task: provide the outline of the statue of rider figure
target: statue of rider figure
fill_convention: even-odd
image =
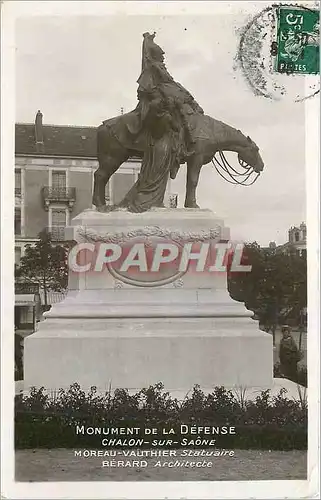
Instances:
[[[174,119],[181,131],[180,136],[180,142],[179,161],[184,161],[194,153],[194,142],[188,120],[188,116],[195,113],[204,114],[203,110],[194,99],[193,97],[183,86],[176,82],[167,70],[164,61],[164,51],[154,42],[155,34],[143,33],[144,37],[142,51],[142,72],[137,82],[139,85],[137,93],[139,103],[137,109],[140,109],[141,124],[142,128],[152,101],[162,99],[166,103],[171,110]]]

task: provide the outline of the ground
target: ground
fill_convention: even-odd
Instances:
[[[279,451],[235,450],[235,457],[222,456],[218,457],[202,457],[202,460],[212,461],[214,465],[210,468],[181,468],[153,467],[157,461],[174,460],[167,458],[148,458],[149,467],[125,467],[101,467],[102,460],[108,460],[109,457],[99,458],[93,457],[89,458],[75,457],[74,450],[64,449],[36,449],[34,450],[17,450],[16,455],[16,481],[46,482],[55,481],[175,481],[258,480],[283,480],[298,479],[303,480],[307,478],[307,451],[291,451],[287,452]],[[196,461],[200,458],[187,457],[177,458],[181,460]],[[128,458],[120,457],[124,460],[133,460]],[[136,458],[135,460],[143,460],[143,458]]]

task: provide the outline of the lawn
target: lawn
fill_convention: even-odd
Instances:
[[[176,457],[147,458],[143,457],[130,458],[121,456],[100,458],[96,457],[85,458],[75,456],[74,450],[66,449],[37,449],[33,450],[16,450],[16,481],[34,481],[38,482],[51,481],[174,481],[261,480],[280,480],[299,479],[303,480],[307,478],[307,451],[286,451],[235,450],[235,456],[205,457],[181,457],[181,451],[179,450]],[[158,462],[175,461],[212,461],[212,467],[193,468],[179,467],[174,468],[155,466]],[[148,461],[148,466],[118,467],[102,467],[102,460],[121,460],[125,461],[144,460]]]

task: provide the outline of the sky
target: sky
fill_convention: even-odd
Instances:
[[[191,13],[187,15],[131,15],[118,14],[81,16],[73,15],[22,17],[16,21],[16,122],[33,122],[38,108],[42,111],[44,124],[98,126],[101,121],[119,114],[122,106],[126,113],[136,106],[137,81],[141,68],[141,54],[142,34],[146,31],[157,32],[155,40],[165,51],[165,63],[172,76],[189,90],[208,115],[232,125],[251,137],[259,147],[265,166],[263,173],[255,184],[249,187],[234,186],[224,181],[215,171],[211,164],[203,166],[197,193],[198,202],[201,208],[209,208],[230,227],[232,238],[258,242],[263,246],[274,240],[279,244],[286,242],[289,228],[305,220],[305,114],[304,103],[295,103],[291,100],[275,100],[255,95],[235,61],[239,43],[240,31],[254,14],[262,10],[265,4],[237,2],[231,7],[208,14]],[[172,191],[179,194],[180,205],[184,201],[186,170],[183,166],[172,186]]]

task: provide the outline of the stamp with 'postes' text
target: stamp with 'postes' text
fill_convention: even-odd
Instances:
[[[315,74],[319,74],[319,11],[302,7],[284,6],[284,5],[277,8],[277,40],[273,42],[271,52],[274,57],[274,68],[277,73]]]

